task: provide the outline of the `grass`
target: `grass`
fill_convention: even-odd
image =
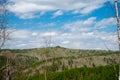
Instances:
[[[47,80],[118,80],[118,76],[119,72],[118,69],[118,65],[114,66],[112,65],[108,65],[106,66],[102,66],[90,68],[86,67],[72,69],[68,70],[63,70],[65,71],[52,73],[47,74]],[[44,80],[44,75],[42,74],[37,73],[32,76],[30,76],[28,80]],[[116,70],[114,68],[115,66]]]

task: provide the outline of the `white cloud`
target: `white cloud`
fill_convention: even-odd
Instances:
[[[44,24],[42,23],[38,23],[37,25],[40,27],[44,28],[51,27],[55,26],[57,24],[53,23]]]
[[[23,47],[27,45],[28,44],[21,44],[17,45],[17,47]]]
[[[100,27],[98,28],[104,28],[108,27],[112,25],[115,25],[116,23],[116,22],[115,18],[111,17],[112,18],[106,18],[100,21],[95,24],[96,28]]]
[[[37,17],[38,16],[36,16],[32,13],[28,13],[20,14],[22,13],[18,14],[15,15],[19,16],[21,19],[25,19],[28,18],[29,19]]]
[[[14,31],[13,33],[11,33],[10,37],[13,38],[19,38],[21,39],[24,38],[22,39],[27,38],[30,36],[30,32],[27,30],[18,30]]]
[[[63,41],[62,44],[69,44],[71,42],[69,41]]]
[[[56,11],[53,15],[53,19],[54,18],[58,16],[63,15],[63,12],[60,10]]]
[[[59,0],[61,1],[55,0],[10,0],[11,3],[13,3],[13,4],[9,4],[8,6],[8,10],[16,14],[16,16],[19,16],[21,18],[31,18],[36,17],[36,13],[44,13],[50,11],[54,11],[58,10],[55,14],[54,12],[54,16],[62,15],[64,12],[61,11],[71,11],[75,12],[76,11],[81,14],[86,14],[90,13],[95,10],[103,6],[106,1],[109,1],[107,0],[93,0],[95,1],[87,0]]]
[[[98,30],[107,28],[111,26],[115,26],[116,25],[116,21],[115,18],[111,17],[109,18],[105,18],[99,21],[96,20],[96,17],[91,17],[85,20],[79,20],[74,22],[68,23],[63,26],[63,30],[64,29],[74,32],[83,32],[96,31]]]
[[[55,32],[46,32],[41,35],[45,36],[56,36],[58,34]]]
[[[85,14],[90,13],[92,11],[97,9],[101,7],[103,5],[91,5],[93,6],[86,7],[80,11],[80,13]]]
[[[30,35],[35,36],[39,35],[38,34],[37,32],[34,32]]]
[[[81,20],[69,23],[64,24],[62,27],[62,29],[65,29],[61,31],[60,30],[56,30],[48,31],[44,32],[40,30],[41,31],[24,30],[17,30],[13,33],[11,35],[13,39],[7,44],[12,46],[9,48],[30,48],[43,47],[45,44],[44,38],[47,37],[51,37],[51,41],[54,47],[55,46],[59,45],[61,46],[71,48],[88,49],[109,49],[116,50],[118,49],[117,40],[117,33],[113,32],[99,31],[101,28],[99,27],[108,28],[109,28],[109,26],[107,27],[106,25],[114,26],[114,23],[112,23],[113,18],[108,18],[101,20],[98,22],[95,17],[92,17],[85,20]],[[98,24],[102,24],[103,25],[98,25]],[[106,23],[103,22],[106,21]],[[67,31],[64,31],[65,30]]]
[[[96,21],[96,17],[91,17],[89,18],[83,22],[83,24],[88,26],[89,25],[94,24]]]
[[[100,31],[101,27],[103,29],[107,29],[111,26],[115,27],[115,23],[114,18],[106,18],[102,20],[98,21],[97,22],[95,17],[90,17],[92,18],[89,18],[85,20],[81,20],[70,23],[65,24],[63,27],[65,30],[68,30],[68,33],[62,34],[64,37],[65,35],[64,40],[70,40],[70,42],[73,42],[67,46],[70,46],[68,47],[75,48],[90,49],[114,49],[112,50],[118,49],[117,40],[117,34],[114,32],[108,32],[104,30]],[[65,46],[67,45],[62,45]]]
[[[90,17],[92,18],[88,18],[87,20],[81,20],[74,22],[66,24],[62,27],[65,29],[70,29],[68,30],[76,32],[80,31],[78,32],[83,32],[91,30],[92,24],[93,26],[96,22],[96,17]]]

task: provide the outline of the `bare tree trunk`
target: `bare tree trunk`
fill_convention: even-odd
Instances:
[[[0,50],[2,48],[5,43],[5,41],[6,41],[8,37],[8,33],[6,27],[7,29],[7,12],[6,8],[7,4],[7,0],[0,0]]]
[[[45,59],[45,80],[47,80],[47,59]]]
[[[115,0],[114,1],[116,12],[116,17],[117,25],[117,29],[118,33],[117,31],[118,35],[118,40],[119,50],[120,52],[120,24],[119,15],[118,6],[118,2],[119,1]]]
[[[1,49],[4,45],[6,41],[8,38],[9,32],[8,34],[7,25],[7,8],[6,10],[7,2],[9,0],[0,0],[0,51]],[[7,61],[6,59],[6,73],[5,80],[11,80],[11,75],[9,63],[9,59],[10,58],[6,57]]]
[[[44,58],[45,60],[45,67],[44,72],[45,76],[45,80],[47,80],[47,61],[48,63],[47,58],[50,52],[51,42],[51,34],[49,38],[45,38],[44,41],[45,39],[45,54],[46,54]]]
[[[11,72],[9,59],[7,57],[6,65],[8,65],[8,67],[6,67],[6,80],[11,80]]]

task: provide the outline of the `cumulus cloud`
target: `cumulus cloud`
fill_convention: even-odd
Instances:
[[[41,47],[45,46],[45,42],[44,38],[46,38],[46,39],[50,37],[54,37],[57,36],[58,33],[53,31],[54,32],[50,31],[52,32],[48,31],[44,32],[40,31],[24,30],[15,30],[12,34],[11,32],[10,38],[11,36],[11,40],[6,43],[8,48],[22,49],[26,48],[24,49],[28,48],[32,48]]]
[[[22,39],[27,38],[30,36],[30,32],[27,30],[16,30],[18,31],[14,31],[10,36],[12,38],[16,38],[20,39],[19,38],[21,39],[24,38]]]
[[[96,17],[91,17],[85,20],[79,20],[74,22],[68,23],[63,26],[63,29],[66,29],[73,32],[87,32],[96,30],[97,31],[98,30],[107,28],[111,26],[115,26],[116,24],[115,18],[111,17],[109,18],[105,18],[99,21],[96,20]]]
[[[115,18],[111,17],[112,18],[106,18],[100,21],[96,24],[95,25],[97,29],[98,27],[101,28],[105,28],[111,26],[111,24],[114,25],[116,24],[116,22]]]
[[[110,17],[112,18],[106,18],[99,21],[98,20],[97,22],[95,17],[91,17],[85,20],[81,20],[65,24],[63,27],[63,29],[68,30],[68,33],[64,33],[60,36],[64,36],[64,40],[68,40],[72,43],[69,44],[69,47],[74,48],[90,49],[114,49],[112,50],[118,49],[117,40],[117,34],[114,32],[108,32],[104,30],[102,31],[100,31],[101,27],[103,29],[107,29],[110,27],[108,26],[113,26],[114,28],[115,24],[114,18]],[[65,45],[61,44],[64,46],[67,46]],[[98,24],[103,24],[101,25]]]
[[[61,1],[55,0],[10,0],[11,3],[13,3],[8,5],[8,10],[16,14],[16,16],[20,16],[18,17],[26,19],[27,18],[32,18],[36,17],[36,13],[41,13],[39,14],[43,13],[42,14],[46,12],[53,11],[59,10],[58,11],[54,13],[54,16],[58,16],[63,14],[64,12],[61,11],[73,11],[75,13],[86,14],[90,13],[95,10],[98,9],[103,6],[106,1],[109,1],[107,0],[93,0],[95,1],[87,0],[59,0]]]
[[[118,49],[117,42],[117,34],[116,32],[112,32],[100,31],[98,30],[101,29],[101,27],[106,28],[109,23],[112,26],[116,25],[110,21],[114,20],[112,19],[114,18],[109,18],[103,19],[98,22],[95,17],[91,17],[85,20],[81,20],[69,23],[67,23],[60,27],[64,30],[59,30],[46,31],[46,32],[41,31],[23,30],[17,30],[11,35],[13,39],[9,42],[9,45],[12,44],[11,48],[32,48],[41,47],[45,46],[45,43],[44,38],[47,37],[47,38],[51,37],[51,44],[53,44],[53,46],[57,46],[58,45],[69,48],[88,49],[107,49],[116,50]],[[98,24],[102,24],[103,25],[98,25]],[[96,29],[97,27],[98,29],[97,31]],[[106,21],[106,23],[103,22]],[[66,31],[64,32],[65,29]]]
[[[58,34],[55,32],[46,32],[41,35],[45,36],[56,36]]]
[[[74,22],[69,23],[64,25],[63,28],[66,29],[71,30],[69,31],[79,32],[77,31],[81,32],[90,31],[92,26],[96,23],[96,17],[92,17],[90,18],[86,19],[88,20],[81,20]]]

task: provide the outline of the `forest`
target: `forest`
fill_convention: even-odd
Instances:
[[[8,74],[9,72],[9,78],[10,76],[12,80],[102,80],[118,80],[119,70],[119,64],[118,66],[119,60],[119,52],[117,51],[96,50],[88,50],[70,49],[62,47],[58,46],[60,47],[37,48],[33,49],[25,49],[21,50],[16,49],[16,50],[7,49],[2,50],[0,57],[0,76],[1,80],[4,80],[7,72]]]

